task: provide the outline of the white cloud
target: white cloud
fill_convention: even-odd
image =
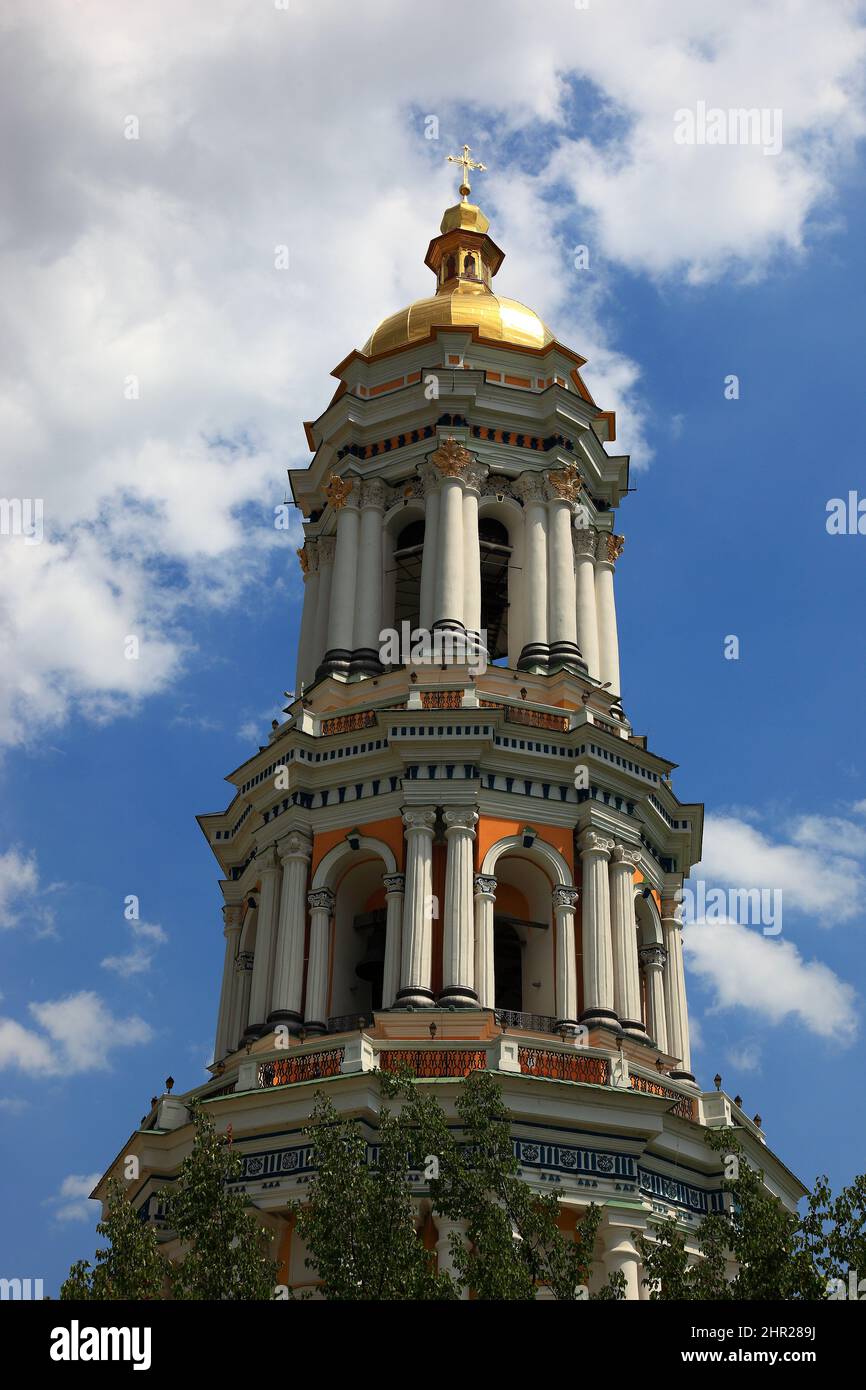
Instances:
[[[706,819],[701,863],[692,868],[691,883],[703,879],[710,883],[742,888],[757,887],[782,890],[784,911],[791,909],[813,914],[825,926],[862,917],[866,900],[866,872],[860,857],[866,858],[866,830],[843,817],[800,816],[777,828],[772,838],[756,826],[732,815],[709,815]]]
[[[125,978],[144,973],[150,970],[152,962],[152,953],[141,947],[136,947],[125,955],[109,956],[102,959],[101,967]]]
[[[100,1205],[89,1198],[89,1193],[93,1190],[101,1175],[95,1173],[88,1175],[70,1175],[63,1179],[58,1193],[52,1197],[47,1199],[45,1204],[53,1207],[55,1219],[62,1222],[89,1221],[98,1218]]]
[[[158,944],[164,944],[168,939],[168,935],[162,926],[158,924],[134,920],[130,920],[129,925],[135,936],[142,936]]]
[[[37,937],[55,936],[55,910],[49,899],[65,887],[62,882],[42,883],[40,876],[35,851],[31,850],[25,852],[20,846],[14,845],[0,855],[0,930],[29,924]]]
[[[75,714],[114,719],[172,683],[196,651],[187,629],[192,606],[234,604],[278,544],[294,601],[301,592],[291,537],[274,533],[269,508],[284,495],[284,469],[309,460],[299,422],[320,412],[329,397],[328,371],[389,311],[429,290],[422,255],[456,184],[443,156],[466,139],[466,101],[472,99],[471,141],[490,167],[481,196],[508,257],[497,284],[537,309],[562,338],[590,358],[586,379],[602,406],[618,410],[621,447],[646,462],[639,366],[620,351],[606,326],[607,263],[694,280],[761,274],[778,254],[804,255],[812,225],[828,219],[850,145],[863,131],[862,29],[854,6],[809,6],[802,0],[732,0],[722,9],[663,1],[570,7],[513,3],[503,24],[501,4],[479,0],[445,63],[430,63],[431,15],[393,0],[368,0],[364,6],[294,0],[286,12],[259,0],[154,0],[139,6],[10,0],[5,9],[1,105],[8,105],[0,385],[6,495],[44,498],[46,535],[41,546],[6,537],[0,545],[0,741],[23,744]],[[773,159],[752,148],[677,147],[672,138],[673,111],[702,99],[724,106],[781,106],[785,149]],[[591,272],[570,269],[575,239],[591,245]],[[528,174],[515,155],[513,137],[541,154]],[[439,114],[441,140],[423,139],[423,115]],[[274,270],[274,246],[290,249],[289,271]],[[124,139],[126,115],[138,115],[140,139]],[[127,635],[142,639],[138,661],[123,655]],[[138,377],[139,399],[123,395],[129,376]]]
[[[790,1020],[805,1033],[835,1039],[843,1045],[852,1043],[858,1027],[855,990],[821,962],[804,960],[793,942],[764,936],[752,928],[733,922],[699,922],[684,926],[683,937],[688,967],[714,995],[713,1012],[738,1008],[752,1011],[768,1024],[777,1025]]]
[[[29,1108],[29,1101],[19,1098],[0,1097],[0,1111],[10,1115],[17,1115],[22,1113]]]
[[[746,1041],[740,1044],[728,1048],[725,1053],[726,1059],[735,1070],[744,1073],[752,1073],[759,1072],[761,1068],[761,1049],[756,1042]]]
[[[101,997],[91,991],[82,991],[61,999],[29,1004],[29,1011],[39,1028],[26,1027],[11,1018],[0,1018],[0,1068],[13,1067],[35,1077],[65,1076],[109,1068],[111,1055],[115,1050],[147,1043],[153,1036],[153,1028],[138,1016],[120,1017],[113,1015]]]

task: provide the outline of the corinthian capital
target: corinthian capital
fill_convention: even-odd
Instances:
[[[546,490],[545,475],[540,472],[524,472],[513,482],[513,489],[516,495],[523,501],[524,505],[530,502],[543,502],[546,498]]]
[[[576,555],[580,558],[587,558],[595,560],[598,536],[594,529],[590,528],[574,530],[574,547]]]
[[[628,869],[632,874],[638,866],[640,857],[639,852],[636,848],[628,845],[616,844],[612,854],[612,859],[615,864],[619,864]]]
[[[335,474],[332,474],[324,490],[327,499],[333,509],[338,510],[342,509],[346,504],[357,504],[358,483],[357,479],[348,478],[344,479]]]
[[[244,903],[223,904],[222,912],[225,929],[239,928],[241,926],[244,914]]]
[[[309,858],[312,851],[312,839],[304,829],[294,828],[285,837],[278,842],[277,849],[281,861],[291,858]]]
[[[561,469],[545,473],[548,491],[548,497],[552,499],[560,499],[572,503],[578,500],[582,484],[580,472],[576,464],[570,462]]]
[[[561,909],[574,909],[579,897],[579,893],[576,888],[562,885],[558,885],[553,889],[552,898],[554,910]]]
[[[474,461],[473,456],[460,441],[453,437],[449,437],[440,442],[438,449],[430,457],[430,461],[439,471],[442,476],[449,477],[463,477],[465,472]]]
[[[606,562],[614,565],[622,553],[625,542],[624,536],[607,533],[601,533],[598,538],[597,559],[602,562]]]
[[[336,538],[333,536],[320,537],[318,544],[319,558],[320,564],[329,565],[333,563],[335,552]]]
[[[663,968],[667,959],[667,952],[663,946],[655,944],[640,947],[638,951],[640,963],[646,968],[658,969]]]
[[[362,482],[360,489],[360,507],[384,508],[388,490],[383,480],[378,478],[372,478]]]
[[[329,915],[333,913],[335,902],[335,895],[329,888],[310,891],[307,895],[307,900],[311,910],[322,910],[327,911]]]
[[[615,845],[615,840],[604,836],[592,828],[588,828],[581,833],[578,838],[578,843],[581,855],[596,853],[609,857]]]

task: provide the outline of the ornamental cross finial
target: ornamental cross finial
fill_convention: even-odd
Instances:
[[[471,170],[486,171],[486,167],[483,163],[472,160],[470,156],[470,149],[469,145],[464,145],[462,155],[458,156],[447,155],[448,162],[459,163],[462,167],[462,180],[459,190],[462,200],[466,202],[470,193],[469,174]]]

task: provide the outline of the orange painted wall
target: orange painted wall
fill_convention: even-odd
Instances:
[[[403,860],[404,830],[400,817],[393,817],[386,820],[363,823],[357,827],[365,837],[381,840],[391,849],[395,856],[398,870],[402,870]],[[344,827],[315,835],[313,849],[311,871],[312,876],[323,858],[334,846],[344,841],[349,830],[355,827],[356,822],[348,817],[347,807],[347,821]]]
[[[503,838],[520,834],[525,824],[531,824],[542,839],[559,851],[573,872],[574,868],[573,831],[567,827],[545,825],[537,819],[521,821],[482,816],[477,827],[476,838],[476,867],[480,868],[486,854],[495,843]]]

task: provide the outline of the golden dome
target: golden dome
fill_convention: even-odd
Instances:
[[[482,338],[535,348],[543,348],[553,340],[553,335],[540,318],[527,306],[486,289],[476,289],[467,293],[461,284],[448,292],[420,299],[384,319],[369,337],[362,351],[368,357],[399,348],[424,338],[436,327],[477,328]]]
[[[437,278],[436,294],[416,301],[381,321],[361,350],[366,358],[396,350],[428,337],[434,328],[477,329],[482,338],[540,350],[553,341],[553,334],[532,310],[516,301],[495,294],[490,285],[505,256],[488,234],[489,221],[480,208],[468,201],[469,188],[466,167],[483,168],[469,159],[469,148],[464,146],[464,155],[452,161],[464,165],[464,178],[460,188],[462,201],[445,211],[438,236],[431,241],[424,261]]]

